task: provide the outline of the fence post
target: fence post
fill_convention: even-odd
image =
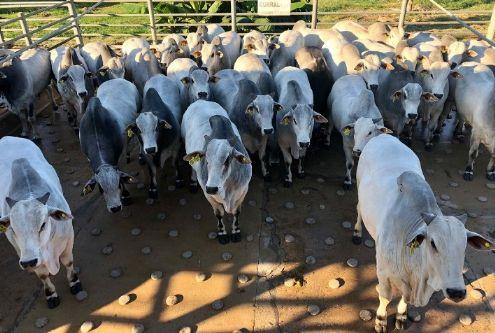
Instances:
[[[4,35],[1,26],[0,28],[0,43],[4,43],[5,41]]]
[[[405,19],[408,8],[408,2],[409,4],[410,0],[402,0],[401,11],[398,25],[399,33],[403,35],[405,31],[404,32]]]
[[[151,0],[147,0],[148,9],[149,13],[150,27],[151,34],[153,43],[156,44],[158,43],[157,36],[157,34],[155,22],[154,9],[153,1]]]
[[[318,0],[313,0],[312,11],[312,16],[311,27],[312,29],[316,29],[317,27],[317,23],[318,5]]]
[[[488,28],[486,37],[493,40],[493,39],[495,32],[495,4],[494,6],[491,17],[490,23]]]
[[[79,46],[80,47],[84,46],[81,30],[79,24],[79,20],[77,17],[77,11],[75,5],[74,0],[69,0],[69,2],[67,5],[68,11],[70,16],[72,16],[72,29],[75,37]]]
[[[236,26],[237,28],[236,21],[237,17],[236,6],[236,0],[231,0],[231,30],[235,32],[236,32]]]
[[[28,46],[32,44],[32,40],[28,25],[25,17],[23,12],[19,12],[18,14],[19,20],[23,34],[25,34],[26,35],[25,40],[26,46]]]

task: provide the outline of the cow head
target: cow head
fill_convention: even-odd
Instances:
[[[353,134],[354,141],[353,152],[353,156],[359,157],[361,153],[365,146],[372,138],[381,134],[392,134],[393,132],[387,128],[383,126],[383,122],[382,118],[374,118],[360,117],[356,122],[349,124],[342,128],[341,132],[343,136],[349,136]]]
[[[400,53],[396,54],[396,59],[398,64],[406,70],[413,71],[411,72],[415,71],[419,57],[419,51],[417,48],[413,47],[408,47],[406,46],[400,50]]]
[[[48,243],[52,241],[50,236],[56,224],[72,220],[72,216],[70,212],[57,209],[47,205],[51,193],[48,192],[37,198],[18,201],[6,196],[6,202],[10,209],[9,215],[0,219],[0,230],[5,231],[9,240],[17,245],[20,259],[19,264],[22,269],[31,270],[44,264],[47,265],[51,273],[58,270],[58,266],[52,269],[53,263],[49,264],[47,262],[48,256],[43,252],[47,250]]]
[[[230,176],[232,168],[237,164],[251,164],[250,158],[234,148],[229,140],[223,139],[211,139],[209,136],[205,135],[206,147],[205,151],[200,151],[191,153],[185,156],[184,160],[189,162],[192,165],[203,160],[206,162],[207,173],[206,194],[215,195],[224,193],[226,180]]]
[[[131,176],[119,170],[115,167],[110,165],[102,165],[95,174],[85,185],[81,194],[83,196],[93,191],[96,185],[98,184],[106,202],[107,208],[109,211],[114,213],[119,212],[122,208],[121,196],[124,183],[132,183],[133,179]]]
[[[87,100],[89,96],[87,85],[87,81],[92,80],[92,73],[88,72],[80,65],[73,65],[65,70],[61,71],[58,83],[64,95],[71,99],[75,99],[79,101]]]
[[[206,100],[210,100],[211,96],[209,82],[216,82],[217,78],[213,76],[211,78],[205,70],[199,69],[196,67],[192,67],[189,76],[185,77],[181,79],[182,84],[185,86],[188,93],[188,100],[192,103],[200,99]]]
[[[184,52],[173,38],[169,38],[166,42],[156,46],[156,47],[151,48],[151,50],[159,61],[162,70],[165,74],[169,65],[176,59],[186,57]]]
[[[430,92],[439,100],[447,98],[447,96],[444,96],[444,91],[447,84],[448,86],[448,78],[451,73],[451,69],[449,63],[445,62],[436,62],[430,63],[427,57],[423,57],[419,66],[419,73],[423,84],[424,90]],[[453,77],[457,76],[458,72],[452,71]]]
[[[248,106],[245,111],[247,115],[253,119],[261,133],[262,136],[272,134],[274,131],[273,122],[275,113],[283,110],[283,107],[279,104],[274,102],[273,98],[269,95],[258,95]]]
[[[416,83],[407,83],[404,87],[399,90],[395,91],[390,97],[393,102],[400,102],[405,113],[403,116],[410,120],[415,120],[418,115],[418,108],[422,99],[428,102],[432,101],[436,101],[437,99],[433,94],[429,93],[424,93],[420,84]]]
[[[224,49],[222,45],[221,39],[219,36],[215,36],[211,43],[204,43],[201,53],[201,66],[207,69],[208,72],[212,75],[221,70],[226,68],[226,61],[224,57]]]
[[[201,50],[205,41],[203,36],[196,32],[192,33],[189,33],[186,39],[188,47],[189,45],[189,50],[191,54],[195,53],[196,52],[201,52]]]
[[[329,121],[319,113],[314,111],[312,105],[302,104],[295,104],[287,111],[280,122],[280,124],[287,126],[291,126],[293,131],[296,136],[297,143],[300,149],[304,149],[309,147],[315,121],[319,123],[326,123]]]
[[[378,87],[379,77],[380,70],[384,69],[389,70],[389,71],[394,69],[393,65],[388,62],[383,61],[375,54],[368,54],[355,65],[354,71],[358,73],[361,77],[362,76],[367,85],[368,89],[372,90],[375,93]]]
[[[270,54],[272,50],[279,47],[279,45],[275,43],[269,44],[265,38],[261,39],[252,36],[248,36],[244,38],[243,53],[251,53],[256,55],[263,61],[268,65],[270,64]]]
[[[121,58],[115,57],[113,57],[109,59],[105,65],[98,69],[98,74],[99,78],[105,78],[109,79],[124,78],[125,74],[125,68],[124,63]]]

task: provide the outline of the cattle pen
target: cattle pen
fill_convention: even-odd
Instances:
[[[134,202],[115,214],[109,213],[99,192],[82,197],[81,190],[93,175],[79,142],[62,111],[51,110],[48,98],[43,93],[36,104],[41,142],[38,146],[57,173],[74,218],[74,263],[86,293],[74,298],[66,284],[65,271],[52,278],[62,302],[54,310],[46,307],[44,291],[38,279],[19,268],[19,256],[0,231],[0,332],[104,332],[224,333],[233,332],[288,333],[373,332],[378,304],[375,240],[364,230],[362,245],[355,245],[352,241],[358,198],[356,188],[346,192],[342,188],[342,173],[345,158],[340,134],[333,134],[330,147],[325,147],[319,137],[307,152],[305,179],[295,179],[291,188],[284,187],[282,163],[276,165],[272,181],[264,181],[258,161],[253,164],[253,174],[241,213],[242,241],[221,246],[216,239],[216,219],[200,188],[197,194],[176,185],[174,170],[167,166],[159,182],[159,197],[152,201],[148,196],[146,171],[138,159],[139,147],[132,147],[131,160],[122,169],[138,181],[128,186]],[[143,37],[153,45],[172,32],[184,34],[208,22],[218,23],[227,30],[237,31],[242,36],[252,29],[258,29],[271,36],[277,36],[301,18],[311,29],[330,29],[338,20],[353,19],[366,24],[381,21],[408,32],[421,31],[453,35],[460,40],[474,38],[494,46],[495,8],[471,9],[449,9],[433,0],[421,0],[421,7],[411,0],[395,1],[391,8],[364,11],[320,9],[322,0],[303,1],[293,6],[290,16],[264,16],[256,12],[255,1],[217,0],[103,0],[97,1],[62,0],[58,1],[0,1],[0,49],[12,49],[12,53],[0,58],[0,65],[33,48],[42,47],[51,50],[65,44],[79,49],[91,41],[103,41],[117,50],[128,37]],[[450,216],[467,215],[466,228],[495,240],[495,182],[484,178],[484,168],[491,156],[483,149],[475,165],[476,176],[472,182],[463,181],[464,168],[470,147],[445,132],[435,144],[434,152],[427,151],[419,140],[414,140],[410,148],[419,158],[423,172],[443,213]],[[434,293],[427,307],[409,307],[406,332],[437,333],[495,332],[495,251],[477,252],[468,247],[462,271],[468,297],[456,304],[440,292]],[[0,137],[19,134],[19,125],[16,117],[0,109]],[[388,332],[393,332],[398,297],[389,305]],[[132,4],[133,12],[111,13],[111,5]],[[171,10],[168,4],[191,3],[188,11]],[[455,128],[454,116],[447,119],[445,128]]]

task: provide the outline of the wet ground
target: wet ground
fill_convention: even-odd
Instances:
[[[48,118],[41,118],[42,150],[57,170],[74,215],[75,241],[75,265],[81,269],[80,278],[89,297],[79,303],[70,293],[63,270],[53,279],[61,299],[60,307],[48,310],[37,278],[20,270],[17,256],[5,237],[0,237],[0,331],[33,332],[77,332],[84,321],[91,320],[96,324],[95,332],[130,332],[134,324],[141,323],[147,332],[177,332],[185,325],[200,333],[247,332],[372,332],[373,322],[360,320],[359,312],[367,308],[374,315],[378,302],[376,291],[375,250],[364,245],[357,246],[351,243],[352,229],[343,228],[342,222],[355,222],[356,191],[340,192],[345,168],[343,154],[338,141],[334,139],[331,149],[314,151],[308,158],[306,180],[295,179],[293,188],[285,189],[277,176],[271,184],[260,181],[258,165],[241,215],[242,242],[223,246],[208,238],[208,233],[215,230],[216,220],[202,193],[192,194],[186,189],[169,188],[174,182],[171,170],[161,181],[159,200],[152,205],[146,205],[147,191],[133,184],[130,189],[135,203],[117,214],[109,214],[98,191],[82,198],[80,192],[90,173],[87,161],[80,152],[77,138],[67,124],[65,117],[59,116],[51,127]],[[418,141],[413,146],[422,160],[424,172],[436,194],[450,196],[449,200],[439,202],[446,213],[470,212],[467,227],[495,239],[495,190],[488,187],[483,173],[489,156],[484,151],[476,163],[474,182],[464,182],[459,171],[463,169],[467,155],[467,144],[438,144],[432,153],[425,152]],[[458,305],[435,294],[427,308],[415,309],[423,317],[419,323],[409,322],[408,332],[495,332],[495,275],[485,275],[483,270],[495,269],[495,254],[477,252],[467,248],[465,277],[468,291],[467,299]],[[137,178],[144,179],[134,154],[131,164],[122,166],[124,171],[140,173]],[[469,326],[463,326],[458,319],[461,314],[469,314],[475,321]],[[392,332],[396,301],[389,307],[389,325]],[[48,324],[41,329],[34,326],[39,317],[48,317]],[[179,304],[166,306],[166,297],[178,295]],[[131,295],[131,303],[121,306],[117,299],[123,295]],[[309,305],[317,305],[321,312],[313,317],[307,310]],[[338,278],[342,286],[337,289],[329,289],[328,282]],[[152,280],[149,275],[156,270],[164,273],[160,280]],[[345,262],[350,258],[358,259],[358,266],[352,269]],[[225,306],[220,310],[212,309],[212,303],[220,299]],[[112,279],[110,271],[119,267],[123,275]],[[482,289],[482,299],[474,298],[472,289]],[[206,281],[198,282],[195,275],[206,272]],[[108,256],[101,253],[106,245],[114,249]],[[246,284],[238,281],[238,274],[248,275]],[[103,231],[98,237],[90,233],[95,227]],[[294,278],[295,286],[286,286],[283,281]],[[186,251],[192,251],[192,258],[186,259],[181,256]],[[233,257],[226,262],[222,257],[228,251]],[[141,233],[135,237],[130,231],[140,227]],[[151,247],[151,254],[142,254],[143,247]],[[171,230],[177,230],[178,237],[168,235]],[[333,246],[325,243],[330,236],[334,241]],[[478,196],[486,196],[487,202],[480,202]],[[274,218],[272,223],[265,223],[267,217]]]

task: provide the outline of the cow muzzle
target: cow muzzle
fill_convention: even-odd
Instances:
[[[268,135],[273,133],[274,129],[272,128],[268,129],[264,129],[263,132],[263,133]]]
[[[83,98],[87,96],[87,92],[85,91],[80,91],[82,92],[78,92],[78,96],[82,97]]]
[[[36,257],[35,259],[24,261],[20,261],[19,263],[22,269],[24,270],[29,268],[33,268],[37,266],[38,262],[38,260]]]
[[[444,95],[442,94],[434,94],[435,97],[439,99],[439,100],[443,98]]]
[[[370,85],[370,90],[374,93],[376,93],[378,89],[378,85],[377,84],[374,84]]]
[[[110,210],[112,213],[116,213],[121,211],[122,210],[122,206],[120,204],[119,206],[115,206],[110,208]]]
[[[198,98],[201,99],[202,99],[206,100],[208,96],[209,95],[205,92],[199,92],[198,94]]]
[[[298,142],[299,147],[302,148],[308,148],[310,144],[310,142]]]
[[[455,302],[459,302],[465,299],[466,295],[466,289],[455,289],[447,288],[446,291],[446,293],[449,299]]]
[[[157,148],[155,147],[148,147],[150,148],[146,148],[145,151],[148,154],[155,154],[157,152]]]
[[[212,187],[206,186],[206,193],[212,195],[216,194],[218,191],[218,187]]]
[[[408,113],[410,114],[407,114],[408,119],[413,120],[415,120],[416,119],[418,115],[416,114]]]
[[[359,158],[361,154],[361,150],[357,149],[353,150],[353,156],[357,158]]]

